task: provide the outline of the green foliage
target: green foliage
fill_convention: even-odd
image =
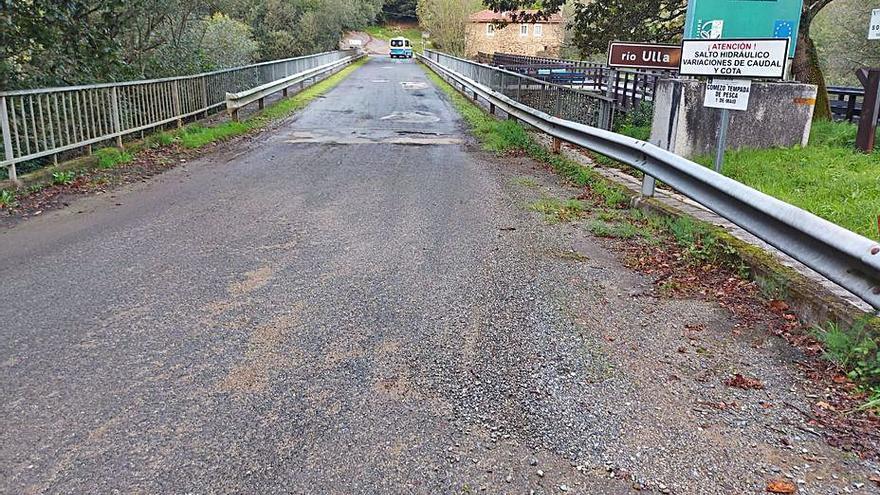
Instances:
[[[825,357],[839,366],[846,371],[852,380],[873,391],[874,398],[872,407],[880,405],[880,351],[880,347],[877,336],[869,324],[869,320],[864,319],[857,322],[849,328],[830,322],[823,327],[815,326],[813,332],[817,339],[823,343],[825,350]]]
[[[654,108],[652,102],[645,101],[641,101],[639,106],[635,109],[623,115],[615,121],[615,132],[644,141],[647,141],[650,137],[651,126],[653,121]]]
[[[436,48],[455,55],[463,55],[465,48],[465,36],[466,26],[472,13],[480,10],[482,6],[479,0],[418,0],[417,11],[420,24],[422,28],[431,33],[431,42]]]
[[[168,132],[161,132],[149,136],[145,139],[145,143],[147,147],[152,148],[156,148],[169,146],[173,144],[176,139],[175,134]]]
[[[691,261],[698,264],[727,264],[733,257],[734,253],[731,247],[721,241],[716,235],[713,227],[689,217],[661,217],[649,217],[648,223],[654,231],[664,231],[669,233]]]
[[[402,20],[416,20],[417,16],[416,10],[417,8],[417,0],[385,0],[382,11],[382,17],[387,19]]]
[[[724,169],[726,175],[774,197],[797,206],[850,230],[872,239],[880,240],[877,223],[880,212],[880,174],[878,168],[880,153],[869,155],[856,151],[853,146],[856,130],[855,125],[845,123],[815,122],[813,128],[809,146],[805,147],[731,151],[726,154]],[[702,157],[697,161],[711,167],[712,157]]]
[[[3,189],[5,190],[0,190],[0,208],[6,208],[14,206],[16,202],[16,196],[14,191]]]
[[[202,50],[208,63],[215,68],[222,68],[246,65],[255,60],[259,49],[257,42],[253,39],[250,26],[221,13],[216,13],[205,20],[204,34],[201,43]]]
[[[199,124],[195,124],[185,127],[179,135],[180,144],[185,148],[198,148],[210,143],[227,139],[247,132],[252,128],[247,123],[229,121],[216,126],[206,127]]]
[[[362,28],[375,20],[382,8],[382,0],[28,0],[0,0],[0,89],[15,89],[174,76],[251,63],[260,57],[264,60],[286,58],[334,49],[345,31]]]
[[[55,185],[68,185],[72,183],[75,178],[75,173],[72,171],[60,171],[52,173],[52,183]]]
[[[127,163],[133,160],[133,154],[117,149],[119,148],[110,147],[106,148],[103,148],[94,153],[97,159],[97,163],[99,168],[107,169],[112,168],[120,164]]]

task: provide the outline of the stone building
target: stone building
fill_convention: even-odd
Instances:
[[[538,23],[512,23],[509,13],[497,13],[490,10],[483,10],[472,15],[466,29],[466,57],[475,58],[479,52],[490,54],[497,52],[534,56],[558,57],[564,40],[565,28],[563,17],[556,13],[548,19]]]

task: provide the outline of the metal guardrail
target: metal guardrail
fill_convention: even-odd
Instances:
[[[249,89],[351,56],[352,52],[337,51],[262,63],[188,76],[161,79],[78,86],[0,92],[0,127],[2,131],[2,148],[0,168],[6,167],[10,180],[16,181],[16,164],[49,156],[113,139],[121,146],[122,136],[160,126],[216,109],[225,105],[226,93]]]
[[[238,109],[257,101],[262,109],[265,97],[282,90],[286,95],[288,87],[305,81],[347,65],[365,56],[366,54],[349,51],[350,55],[344,58],[276,80],[254,88],[236,93],[226,92],[226,106],[233,120],[238,120]]]
[[[572,121],[604,129],[612,129],[614,113],[613,100],[601,94],[552,83],[518,73],[467,60],[431,50],[424,50],[424,56],[463,75],[471,80],[500,93],[514,100],[549,114]]]
[[[447,55],[440,57],[418,57],[438,74],[467,88],[508,114],[556,138],[591,150],[628,164],[657,179],[758,237],[856,295],[880,311],[880,244],[818,217],[806,211],[767,195],[691,161],[649,143],[611,132],[553,116],[544,111],[530,107],[457,70],[465,62]]]

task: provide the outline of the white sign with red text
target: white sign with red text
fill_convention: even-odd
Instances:
[[[789,39],[779,39],[738,39],[716,40],[685,40],[682,45],[682,53],[680,69],[680,75],[722,77],[780,79],[784,78]]]

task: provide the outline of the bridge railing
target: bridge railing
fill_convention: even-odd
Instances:
[[[515,72],[475,62],[432,50],[425,50],[424,56],[451,70],[521,103],[555,116],[594,127],[609,129],[613,126],[614,106],[611,99],[601,94],[550,82]]]
[[[334,51],[187,76],[151,80],[0,92],[0,126],[2,130],[2,153],[0,157],[0,168],[6,167],[9,179],[16,180],[16,164],[39,159],[115,138],[120,146],[123,136],[176,122],[199,114],[214,111],[226,105],[226,95],[255,87],[349,57],[351,51]]]
[[[434,52],[426,52],[427,56],[419,58],[438,74],[511,116],[561,141],[588,149],[627,164],[658,180],[761,239],[859,297],[880,311],[880,244],[792,205],[756,190],[652,144],[555,115],[544,108],[532,106],[527,101],[511,97],[511,87],[498,82],[485,67],[501,73],[505,71]]]
[[[830,102],[832,112],[835,120],[851,122],[855,122],[860,120],[865,93],[863,88],[857,87],[829,86],[828,91]]]
[[[652,101],[658,81],[662,78],[675,76],[677,71],[632,69],[613,69],[602,63],[576,60],[529,56],[501,53],[488,54],[480,53],[477,59],[490,65],[521,73],[547,81],[602,93],[612,98],[618,111],[627,112],[640,108],[642,101]]]

